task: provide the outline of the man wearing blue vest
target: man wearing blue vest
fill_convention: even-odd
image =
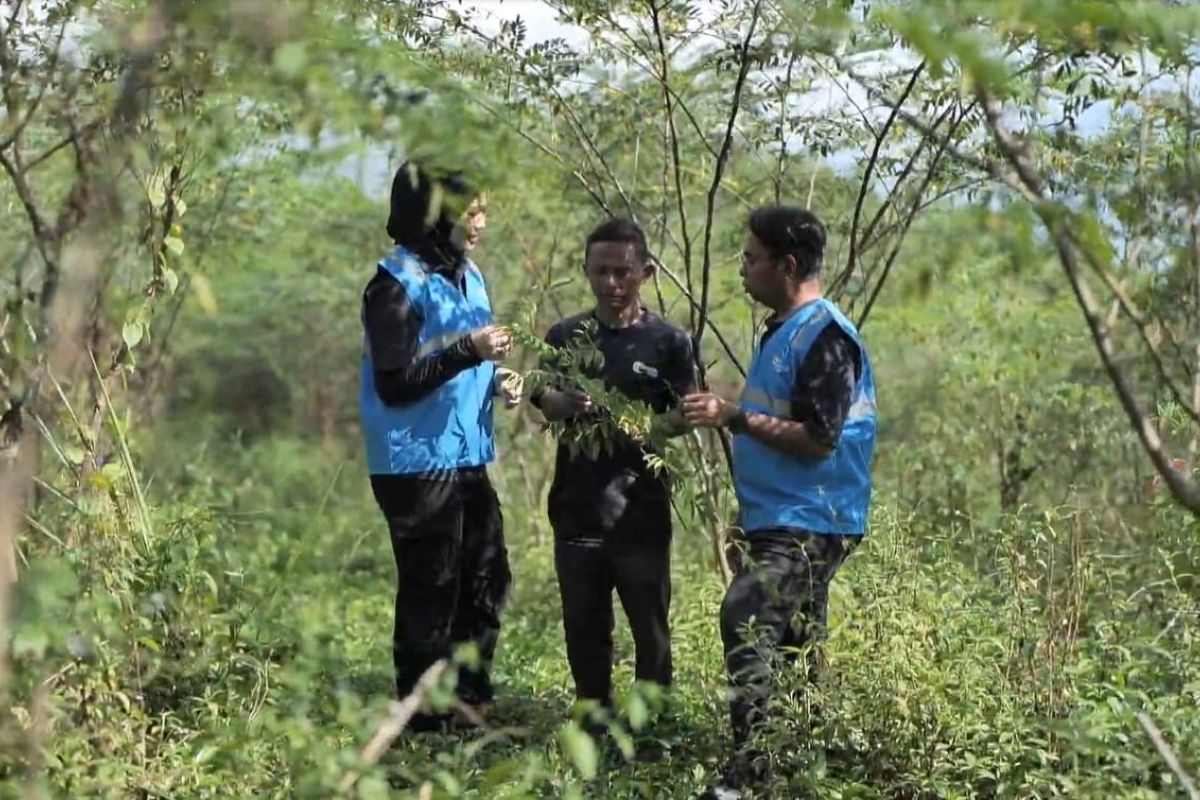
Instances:
[[[865,534],[872,487],[871,474],[876,434],[875,389],[868,354],[856,328],[821,292],[819,276],[827,236],[817,216],[800,207],[775,206],[756,209],[751,215],[740,269],[745,292],[772,311],[754,354],[740,402],[736,404],[709,393],[687,395],[681,405],[686,420],[694,426],[725,427],[733,436],[733,475],[739,507],[739,525],[749,550],[722,603],[720,625],[731,692],[730,710],[735,753],[721,781],[701,797],[726,800],[742,797],[744,788],[766,782],[768,772],[754,739],[766,722],[771,683],[776,666],[798,650],[808,649],[808,681],[816,679],[816,646],[824,636],[829,583],[842,563]]]
[[[499,503],[485,468],[494,459],[493,398],[499,394],[510,407],[520,401],[493,362],[510,351],[511,334],[493,325],[491,306],[482,274],[468,257],[487,218],[480,198],[457,172],[437,171],[406,162],[394,176],[387,232],[397,246],[380,262],[363,295],[362,319],[365,331],[360,384],[360,411],[372,492],[388,524],[398,574],[393,649],[398,695],[408,696],[423,671],[460,643],[475,642],[481,657],[481,667],[460,673],[457,692],[463,702],[478,707],[494,698],[489,671],[511,582]],[[443,729],[452,721],[449,714],[420,713],[408,725],[415,731]]]

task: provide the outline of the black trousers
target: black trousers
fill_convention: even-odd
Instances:
[[[457,644],[474,641],[482,658],[479,669],[460,671],[457,692],[463,701],[474,704],[490,701],[494,694],[490,673],[512,580],[503,533],[503,520],[497,497],[484,468],[458,470],[435,478],[400,476],[371,476],[374,495],[387,520],[398,574],[393,645],[397,692],[400,697],[409,695],[423,671],[440,658],[449,657]]]
[[[619,540],[588,538],[577,531],[557,529],[555,547],[555,563],[561,598],[567,655],[578,699],[591,699],[610,706],[612,702],[613,636],[614,625],[613,592],[617,593],[629,623],[635,647],[635,679],[669,687],[673,680],[673,668],[668,617],[671,594],[670,569],[670,538],[658,531],[644,543],[631,542],[628,534]]]
[[[748,551],[722,602],[720,624],[731,698],[730,711],[735,748],[743,749],[766,720],[766,708],[771,695],[771,682],[776,670],[792,665],[801,651],[807,649],[807,679],[810,683],[817,678],[820,662],[819,644],[826,636],[828,590],[835,573],[858,543],[861,537],[761,530],[745,536]]]

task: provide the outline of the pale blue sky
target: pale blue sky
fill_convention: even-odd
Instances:
[[[459,7],[473,11],[481,28],[490,33],[498,31],[501,20],[519,17],[525,22],[528,44],[561,37],[572,47],[585,49],[590,41],[583,29],[557,21],[555,12],[542,0],[462,0]],[[819,82],[813,91],[796,95],[788,102],[797,113],[816,117],[845,114],[855,106],[862,107],[881,122],[888,110],[878,105],[874,107],[862,86],[846,78],[839,86],[832,81]],[[363,189],[376,197],[387,192],[388,172],[385,154],[381,163],[379,153],[364,154],[364,160],[352,159],[352,166],[343,172],[358,178]],[[1111,103],[1103,103],[1092,107],[1076,120],[1077,130],[1085,136],[1094,136],[1106,128],[1112,114]],[[869,76],[873,68],[916,63],[912,53],[894,47],[858,63],[861,74]],[[838,172],[851,172],[867,155],[856,149],[835,153],[825,160]],[[1062,115],[1052,108],[1041,118],[1044,125]],[[847,115],[847,124],[860,124],[857,112]],[[1170,87],[1171,79],[1165,79],[1158,88]],[[1150,64],[1147,71],[1153,72],[1156,65]]]

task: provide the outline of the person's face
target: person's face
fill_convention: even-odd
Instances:
[[[595,242],[589,246],[585,264],[585,272],[597,303],[617,312],[622,311],[639,302],[640,287],[651,276],[651,268],[637,256],[636,246],[632,243],[612,242]]]
[[[771,254],[753,234],[748,232],[743,249],[740,273],[744,289],[753,300],[769,307],[774,307],[782,296],[787,294],[787,260],[790,256],[781,259]]]
[[[452,241],[455,245],[465,252],[471,251],[478,245],[480,233],[486,226],[486,202],[481,198],[476,198],[471,204],[455,226],[451,235]]]

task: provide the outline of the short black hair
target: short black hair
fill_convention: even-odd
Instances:
[[[650,261],[650,255],[644,231],[637,223],[627,218],[613,217],[599,224],[588,236],[585,245],[585,259],[592,244],[602,242],[629,244],[634,245],[635,257],[647,265]]]
[[[817,216],[807,209],[795,206],[774,205],[756,208],[749,217],[749,227],[751,232],[771,255],[777,258],[790,255],[794,257],[798,266],[796,277],[802,281],[816,276],[821,269],[826,241],[826,229]]]

